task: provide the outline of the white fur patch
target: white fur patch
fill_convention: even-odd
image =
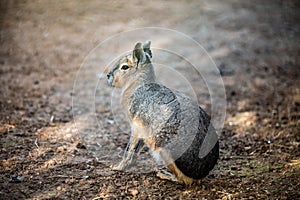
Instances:
[[[160,151],[158,150],[154,151],[152,151],[152,155],[156,162],[159,163],[164,163],[164,162],[160,155]]]

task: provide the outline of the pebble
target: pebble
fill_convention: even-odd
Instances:
[[[128,189],[128,192],[133,196],[135,196],[139,193],[137,189]]]
[[[17,183],[21,183],[22,182],[22,178],[16,175],[12,175],[11,178],[13,182]]]
[[[56,149],[56,153],[61,153],[65,151],[66,147],[65,146],[61,146]]]

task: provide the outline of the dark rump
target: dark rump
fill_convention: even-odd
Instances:
[[[199,158],[199,154],[200,146],[198,147],[198,151],[193,151],[192,149],[188,149],[182,156],[175,161],[176,166],[182,171],[182,173],[191,178],[195,179],[199,179],[203,178],[208,175],[215,165],[216,164],[219,157],[219,143],[217,140],[217,142],[211,151],[203,158]],[[193,145],[192,143],[191,148]]]
[[[199,157],[199,153],[205,137],[209,134],[215,134],[210,138],[217,138],[217,134],[213,127],[209,127],[210,123],[210,118],[203,109],[200,108],[200,112],[198,132],[189,148],[174,162],[180,170],[187,176],[191,178],[198,179],[202,178],[208,175],[215,165],[219,157],[219,144],[218,140],[209,145],[211,149],[207,155],[202,158]],[[211,132],[207,133],[209,129]]]

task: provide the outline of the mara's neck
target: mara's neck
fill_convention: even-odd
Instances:
[[[156,82],[156,78],[152,64],[146,64],[149,65],[143,68],[142,67],[144,66],[141,66],[142,69],[139,69],[138,73],[134,75],[136,76],[131,78],[133,79],[130,81],[123,87],[121,95],[121,103],[123,107],[124,108],[128,107],[128,103],[129,105],[131,100],[130,98],[136,89],[137,88],[144,84]]]

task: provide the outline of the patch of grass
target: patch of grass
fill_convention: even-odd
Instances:
[[[14,141],[9,141],[3,144],[4,148],[10,148],[16,146],[16,142]]]

